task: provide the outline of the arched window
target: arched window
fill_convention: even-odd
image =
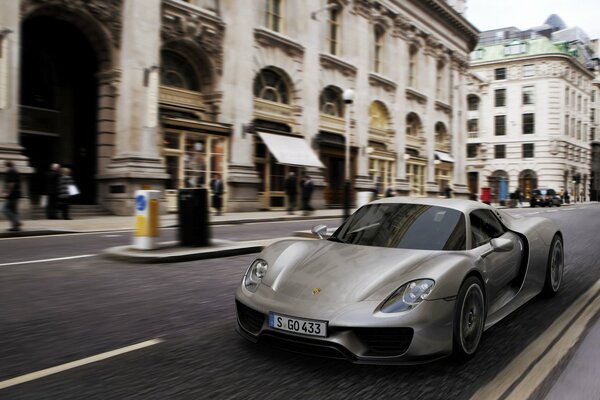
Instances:
[[[389,129],[389,114],[387,109],[385,105],[378,101],[374,101],[369,108],[369,127],[377,129],[385,130]]]
[[[161,83],[162,85],[175,87],[193,91],[199,91],[201,90],[196,69],[193,66],[188,60],[188,59],[175,52],[167,50],[163,50],[161,53]]]
[[[254,81],[254,96],[266,100],[279,103],[289,104],[289,89],[283,77],[278,73],[270,69],[263,69],[256,77]]]
[[[419,118],[416,114],[412,113],[411,113],[407,115],[406,124],[406,135],[408,136],[415,137],[419,137],[421,133],[421,122]]]
[[[467,96],[468,110],[470,111],[474,111],[478,110],[480,101],[479,97],[473,94],[471,94]]]
[[[322,92],[320,96],[320,112],[323,114],[339,117],[344,117],[344,110],[342,97],[342,93],[340,89],[333,86],[327,86]]]
[[[328,49],[330,54],[335,55],[340,55],[340,40],[341,34],[340,30],[341,14],[341,7],[338,3],[334,1],[330,1],[331,8],[329,9],[328,20]]]
[[[436,143],[445,144],[448,140],[448,135],[446,127],[442,122],[437,122],[435,126],[435,139]]]
[[[384,40],[385,33],[384,29],[380,26],[376,24],[374,32],[374,62],[373,69],[374,67],[374,72],[378,73],[382,73],[383,67]]]
[[[417,61],[418,57],[418,49],[416,46],[412,45],[409,50],[409,65],[408,82],[408,86],[412,88],[416,87],[416,83],[417,78],[416,78],[418,63]]]

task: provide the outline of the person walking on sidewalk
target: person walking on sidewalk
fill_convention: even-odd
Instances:
[[[296,176],[294,172],[290,172],[288,176],[285,181],[285,190],[288,200],[288,214],[293,214],[293,212],[296,207],[297,191],[298,187],[297,180]]]
[[[309,215],[313,210],[310,204],[310,202],[313,190],[313,183],[309,175],[305,175],[301,185],[301,189],[302,207],[304,211],[304,215]]]
[[[210,182],[210,187],[213,193],[212,200],[212,205],[216,210],[216,215],[222,215],[221,209],[222,207],[222,197],[224,190],[222,181],[219,174],[215,173],[212,178]]]
[[[61,175],[59,179],[58,202],[60,211],[63,219],[67,220],[71,220],[70,213],[70,209],[71,197],[78,194],[78,190],[71,176],[71,170],[68,168],[61,168]]]
[[[60,169],[60,165],[56,163],[51,165],[50,170],[47,175],[46,180],[46,190],[47,198],[46,211],[46,215],[47,219],[57,219],[58,198],[59,186],[59,181],[61,176]]]
[[[21,195],[20,180],[20,176],[12,161],[5,161],[6,172],[5,189],[4,187],[5,192],[3,196],[6,198],[3,211],[6,216],[10,221],[12,226],[8,231],[20,231],[21,223],[18,211],[18,202]]]

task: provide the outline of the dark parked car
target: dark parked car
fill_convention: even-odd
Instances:
[[[549,206],[547,207],[555,206],[559,207],[563,202],[562,198],[560,197],[554,189],[548,188],[537,188],[532,191],[531,195],[530,204],[531,207],[540,206],[544,207]]]

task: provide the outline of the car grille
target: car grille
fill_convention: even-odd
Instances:
[[[335,359],[347,359],[354,362],[355,357],[349,352],[340,346],[327,342],[288,335],[270,331],[265,331],[260,338],[260,344],[271,347],[300,354]]]
[[[413,329],[409,328],[357,328],[353,330],[355,334],[359,339],[369,350],[364,355],[371,356],[398,356],[404,354],[410,345],[414,334]]]
[[[259,332],[263,325],[265,319],[265,315],[246,306],[240,302],[236,300],[236,306],[238,317],[239,322],[244,329],[249,332],[255,334]]]

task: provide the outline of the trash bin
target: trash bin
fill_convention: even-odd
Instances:
[[[208,190],[204,188],[195,188],[191,189],[180,189],[178,193],[178,217],[179,225],[178,238],[181,246],[206,246],[210,245],[210,238],[211,240],[209,221],[208,198]]]

